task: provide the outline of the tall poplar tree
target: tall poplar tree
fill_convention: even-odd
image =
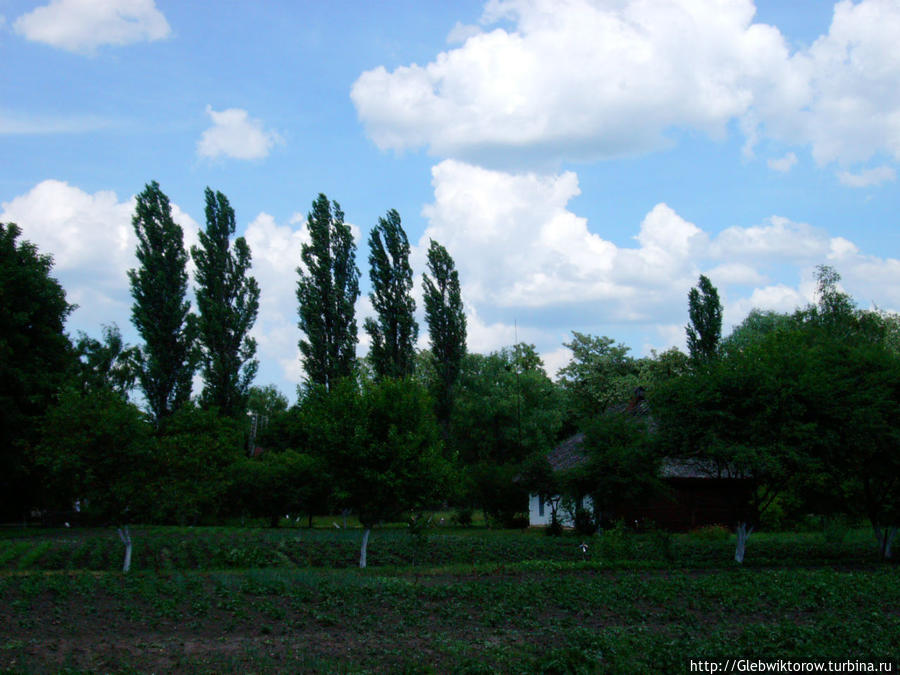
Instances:
[[[705,275],[700,275],[697,288],[690,289],[688,298],[690,323],[686,328],[687,344],[691,358],[695,363],[707,362],[715,357],[721,336],[722,320],[723,309],[716,289]]]
[[[207,188],[205,192],[206,230],[199,233],[200,246],[192,247],[191,254],[196,265],[196,296],[199,313],[199,339],[204,387],[200,402],[207,407],[217,406],[222,414],[232,417],[243,413],[246,406],[249,388],[258,369],[258,363],[254,358],[257,342],[247,334],[256,320],[259,304],[259,287],[254,277],[248,275],[251,265],[251,253],[245,238],[237,237],[232,248],[230,239],[235,231],[235,214],[225,195]]]
[[[303,245],[301,251],[302,264],[297,270],[299,277],[297,292],[299,307],[299,327],[306,336],[299,341],[307,384],[324,386],[329,391],[337,380],[352,373],[355,360],[355,349],[358,338],[355,317],[355,303],[359,295],[359,270],[355,263],[356,248],[349,226],[344,223],[344,214],[337,202],[330,202],[324,194],[319,194],[308,215],[307,224],[311,241]]]
[[[462,360],[466,352],[466,322],[460,290],[459,280],[453,259],[443,246],[431,239],[427,257],[427,266],[429,273],[423,275],[425,311],[430,336],[431,348],[438,377],[436,396],[437,416],[444,426],[448,424],[453,403],[453,390],[459,374]]]
[[[412,297],[413,275],[409,260],[410,246],[398,212],[391,208],[371,231],[369,239],[370,254],[369,258],[372,289],[370,298],[378,319],[367,318],[364,327],[372,338],[371,359],[377,377],[403,377],[413,374],[415,362],[414,344],[418,336],[418,325],[414,318],[415,302]]]
[[[154,180],[137,197],[132,224],[138,239],[136,255],[140,266],[128,272],[133,300],[132,321],[144,341],[140,351],[138,379],[150,410],[158,422],[164,419],[189,400],[196,363],[195,343],[197,332],[196,317],[190,313],[190,304],[186,297],[188,278],[186,267],[188,256],[183,245],[183,231],[172,219],[170,202]]]

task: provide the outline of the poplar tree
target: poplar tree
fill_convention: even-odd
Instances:
[[[462,360],[466,352],[466,320],[463,309],[458,275],[452,258],[443,246],[431,239],[427,257],[427,266],[429,273],[423,275],[425,314],[429,329],[431,348],[438,377],[436,395],[437,415],[445,427],[449,422],[453,401],[453,390],[459,374]]]
[[[337,380],[352,374],[357,340],[357,327],[355,319],[355,303],[359,295],[359,271],[355,263],[356,248],[349,226],[344,223],[344,214],[337,202],[330,202],[324,194],[319,194],[308,214],[307,223],[311,242],[303,245],[301,251],[302,264],[297,270],[299,277],[297,292],[299,307],[299,327],[306,337],[298,341],[308,385],[320,385],[330,390]]]
[[[136,255],[140,266],[128,272],[133,301],[132,321],[144,342],[140,351],[138,380],[150,410],[159,423],[189,400],[196,363],[195,341],[197,332],[196,317],[190,313],[190,304],[186,298],[188,279],[186,265],[188,257],[183,245],[183,229],[172,219],[170,201],[154,180],[137,197],[132,223],[138,240]]]
[[[254,277],[248,275],[251,265],[251,252],[244,237],[238,237],[231,247],[231,238],[235,232],[235,214],[225,195],[207,188],[205,192],[206,230],[199,233],[200,246],[192,246],[191,253],[196,266],[196,296],[199,313],[199,338],[204,389],[201,395],[201,404],[207,407],[217,406],[222,414],[231,417],[242,414],[246,406],[249,388],[258,369],[258,363],[255,359],[256,341],[247,334],[256,320],[259,304],[259,287]]]
[[[688,298],[690,323],[686,328],[687,344],[691,358],[695,363],[708,362],[716,356],[721,335],[723,309],[719,299],[717,290],[706,276],[700,275],[697,288],[690,289]]]
[[[410,246],[398,212],[391,208],[371,231],[369,239],[370,254],[369,258],[372,289],[370,298],[378,319],[367,318],[364,327],[371,337],[372,343],[370,355],[375,372],[379,378],[388,377],[401,378],[412,374],[415,366],[414,344],[418,336],[418,325],[414,318],[415,302],[412,297],[413,275],[409,260]]]

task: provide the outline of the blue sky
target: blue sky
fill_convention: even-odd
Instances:
[[[570,330],[610,336],[631,346],[636,355],[683,344],[687,290],[705,273],[721,291],[729,327],[755,307],[787,311],[812,300],[815,265],[832,264],[861,305],[900,310],[900,243],[896,173],[900,150],[900,2],[886,0],[851,2],[717,0],[413,2],[174,2],[146,0],[0,1],[0,222],[18,222],[27,237],[56,258],[56,274],[79,307],[68,328],[99,336],[100,324],[116,322],[133,343],[126,270],[133,266],[132,196],[156,179],[173,202],[190,244],[202,222],[205,186],[226,193],[252,249],[263,302],[254,334],[259,342],[260,384],[273,383],[290,395],[301,376],[294,288],[305,214],[319,191],[340,202],[359,237],[359,264],[367,293],[367,232],[388,208],[398,208],[413,245],[413,268],[420,275],[429,236],[445,244],[458,263],[469,320],[469,348],[484,353],[521,339],[536,344],[551,372],[566,363]],[[358,322],[371,311],[365,296],[358,306]]]

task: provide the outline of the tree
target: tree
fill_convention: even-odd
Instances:
[[[205,407],[217,406],[223,415],[234,417],[243,413],[247,402],[248,390],[258,368],[258,363],[254,358],[257,342],[247,334],[256,320],[259,304],[259,288],[255,279],[248,275],[251,265],[251,253],[244,237],[238,237],[231,248],[230,239],[235,231],[235,214],[224,194],[205,190],[206,208],[206,230],[199,233],[200,245],[192,247],[191,254],[196,265],[196,296],[199,313],[198,323],[204,385],[200,400]]]
[[[299,342],[308,385],[321,385],[329,390],[339,378],[350,376],[353,368],[357,338],[357,328],[354,316],[355,303],[359,295],[359,271],[355,263],[355,246],[350,228],[344,222],[344,214],[337,202],[330,202],[323,193],[313,203],[307,221],[311,242],[303,245],[301,251],[302,264],[297,270],[299,277],[297,292],[299,307],[299,327],[306,337]]]
[[[431,349],[437,372],[434,394],[437,414],[446,434],[453,407],[453,396],[462,361],[466,353],[466,320],[463,308],[458,274],[453,260],[445,248],[431,239],[427,256],[427,266],[431,276],[427,273],[423,275],[425,314],[429,330]]]
[[[78,363],[77,383],[83,393],[100,390],[109,390],[126,400],[134,386],[137,375],[136,366],[139,356],[138,350],[134,347],[129,347],[124,341],[118,327],[113,324],[102,326],[102,341],[90,337],[84,333],[80,334],[75,346]]]
[[[49,472],[51,492],[55,497],[56,506],[69,508],[77,498],[88,517],[114,524],[125,547],[123,572],[128,572],[131,566],[132,546],[129,524],[149,514],[159,465],[151,446],[149,425],[141,412],[111,389],[101,388],[82,393],[73,389],[63,392],[57,404],[49,410],[43,423],[42,441],[37,451],[38,462]]]
[[[375,372],[378,377],[405,377],[414,373],[415,361],[414,345],[418,335],[418,325],[414,318],[415,302],[411,295],[413,283],[412,272],[409,262],[410,247],[397,210],[390,209],[385,218],[379,218],[378,224],[371,231],[369,240],[370,252],[369,260],[372,289],[370,298],[378,319],[367,318],[364,325],[372,340],[371,356]]]
[[[319,458],[288,449],[281,452],[266,452],[260,457],[246,458],[232,465],[231,493],[233,500],[243,510],[254,516],[267,518],[270,527],[276,528],[285,514],[297,514],[305,512],[311,516],[319,502],[322,486],[327,480],[324,476],[324,462]]]
[[[457,460],[466,473],[472,489],[469,499],[493,518],[510,527],[527,505],[525,486],[515,478],[522,473],[522,463],[533,455],[545,453],[556,444],[564,415],[564,401],[558,388],[547,376],[532,345],[521,344],[488,355],[468,354],[463,361],[453,413],[450,438]]]
[[[710,362],[716,355],[721,335],[722,319],[722,309],[717,290],[706,276],[700,275],[697,288],[691,288],[688,296],[690,324],[686,328],[688,349],[692,360],[696,363]]]
[[[606,336],[598,337],[573,331],[573,341],[564,344],[572,353],[571,361],[558,372],[558,380],[568,395],[571,414],[580,422],[594,419],[610,406],[619,404],[627,400],[636,387],[642,384],[638,379],[635,361],[628,353],[628,347]]]
[[[28,450],[38,441],[39,420],[54,399],[73,362],[71,346],[63,331],[66,319],[75,307],[67,302],[63,288],[51,275],[53,263],[51,256],[40,253],[35,245],[26,241],[16,242],[22,231],[16,224],[0,225],[0,363],[0,492],[2,496],[0,512],[5,517],[18,517],[33,503],[36,481],[30,476],[32,468]]]
[[[195,341],[197,333],[196,318],[190,312],[190,305],[186,297],[188,279],[182,229],[174,222],[168,197],[161,191],[157,182],[153,180],[137,197],[132,224],[138,239],[136,254],[140,267],[128,273],[133,300],[132,321],[144,341],[139,366],[138,380],[150,410],[158,424],[189,400],[196,363]]]
[[[592,501],[597,525],[602,523],[604,514],[614,513],[621,508],[645,502],[663,489],[659,479],[660,459],[649,440],[647,419],[624,412],[613,411],[600,416],[587,425],[583,446],[587,460],[570,470],[563,480],[569,491],[580,501],[581,497],[589,495]]]
[[[449,465],[442,457],[440,435],[426,391],[410,379],[386,378],[361,388],[352,379],[346,378],[327,392],[323,389],[311,392],[305,402],[312,447],[330,447],[329,462],[335,482],[335,493],[357,516],[364,529],[360,553],[360,567],[366,567],[368,542],[372,527],[410,511],[416,512],[432,506],[444,497],[448,485]]]

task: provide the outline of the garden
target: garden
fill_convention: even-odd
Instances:
[[[1,672],[189,672],[630,673],[687,672],[689,660],[823,660],[900,664],[900,579],[895,562],[882,562],[869,530],[754,533],[743,565],[733,562],[734,535],[717,526],[682,534],[654,531],[635,533],[620,525],[588,538],[573,533],[551,538],[538,529],[516,531],[446,525],[413,532],[401,525],[373,530],[367,569],[356,567],[361,529],[331,521],[327,528],[132,527],[133,562],[130,574],[121,573],[122,545],[111,528],[5,529],[0,536],[0,664]]]

